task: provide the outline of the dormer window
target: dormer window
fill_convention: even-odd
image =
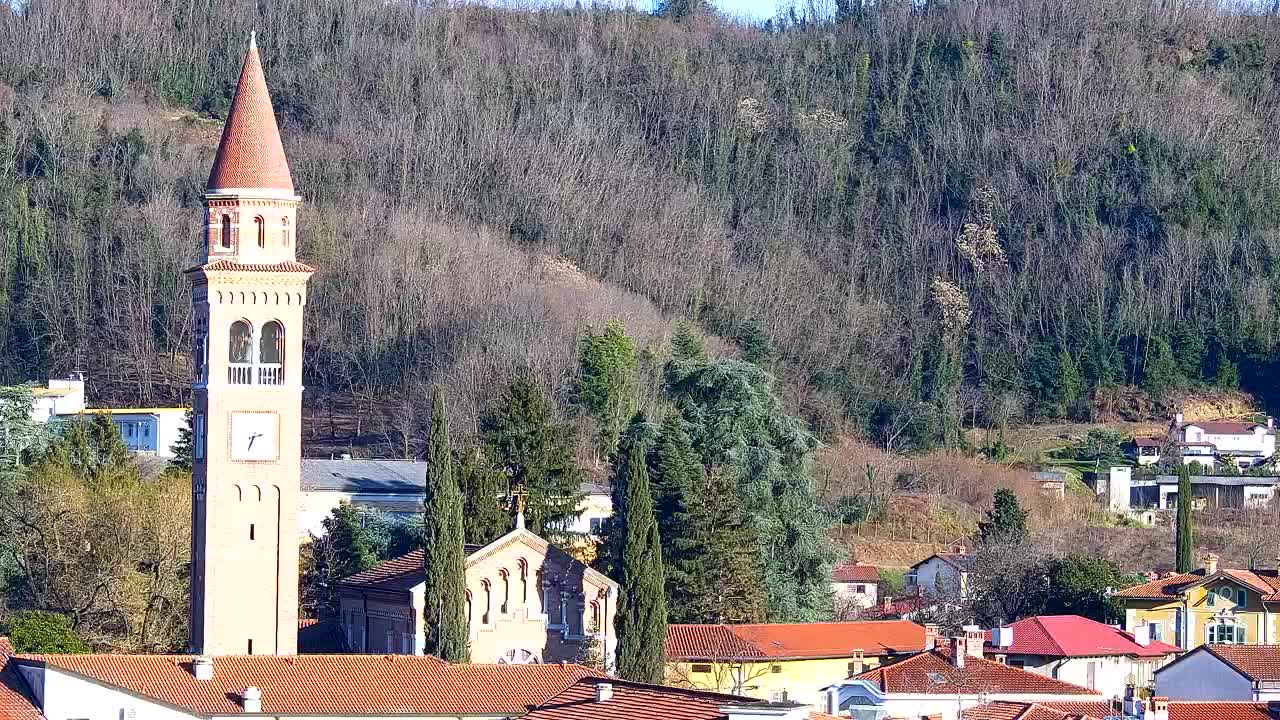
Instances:
[[[256,216],[254,219],[254,223],[258,248],[265,248],[265,220],[260,216]]]

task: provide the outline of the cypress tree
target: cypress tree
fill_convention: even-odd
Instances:
[[[1178,470],[1178,488],[1176,538],[1176,568],[1179,573],[1191,572],[1195,568],[1192,516],[1192,488],[1190,471],[1187,465],[1181,464]]]
[[[634,344],[621,322],[609,321],[598,335],[589,328],[581,343],[579,358],[579,376],[576,389],[576,402],[596,420],[598,428],[596,448],[602,457],[607,457],[617,449],[619,438],[634,410],[637,362]]]
[[[619,512],[622,534],[620,578],[621,592],[615,624],[618,640],[618,676],[624,679],[657,684],[663,680],[664,658],[667,618],[662,555],[643,443],[633,438],[627,445],[625,476],[619,473],[617,477],[625,482],[624,503]]]
[[[433,392],[433,408],[429,447],[429,461],[425,486],[423,543],[425,579],[423,613],[426,623],[426,653],[450,662],[468,662],[468,653],[465,608],[465,560],[463,544],[463,526],[462,497],[454,477],[442,392],[437,387]]]

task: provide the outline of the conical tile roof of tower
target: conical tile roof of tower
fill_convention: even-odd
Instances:
[[[293,192],[293,185],[255,41],[251,40],[250,47],[246,55],[236,91],[209,178],[207,187],[210,191],[240,189],[266,189]]]

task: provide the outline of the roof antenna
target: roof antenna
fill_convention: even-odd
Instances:
[[[256,41],[256,30],[251,30],[249,48],[249,50],[257,50]]]

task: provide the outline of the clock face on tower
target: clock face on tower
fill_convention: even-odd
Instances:
[[[230,458],[236,461],[276,461],[279,457],[278,441],[279,421],[277,413],[263,412],[232,412],[230,420]]]

